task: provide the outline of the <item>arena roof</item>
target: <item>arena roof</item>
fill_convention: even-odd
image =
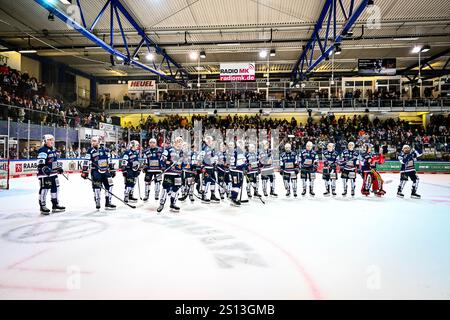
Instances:
[[[220,62],[255,61],[259,72],[266,72],[268,66],[267,59],[259,58],[258,51],[276,49],[276,57],[270,57],[270,71],[286,73],[291,71],[302,50],[312,33],[323,6],[324,0],[132,0],[120,0],[135,19],[146,31],[148,35],[191,74],[218,72]],[[341,55],[335,58],[334,71],[355,71],[358,58],[397,58],[397,68],[402,69],[417,63],[417,55],[410,52],[415,44],[431,46],[431,50],[422,55],[426,57],[442,52],[450,47],[450,8],[448,0],[375,0],[375,4],[381,9],[381,29],[363,28],[370,16],[366,10],[358,19],[353,30],[355,36],[343,42]],[[98,76],[145,75],[145,71],[127,66],[111,68],[109,54],[102,49],[94,46],[89,40],[57,19],[53,21],[47,20],[48,12],[33,0],[0,0],[0,37],[2,46],[16,49],[37,48],[39,56],[48,57],[67,64],[84,72]],[[80,0],[87,24],[93,21],[107,0]],[[95,28],[96,35],[101,38],[109,39],[109,14],[108,9]],[[136,47],[141,39],[128,22],[122,21],[128,43]],[[198,72],[198,62],[190,59],[189,52],[206,50],[207,58],[201,60],[202,69]],[[446,54],[429,64],[434,68],[444,67],[450,54]],[[315,71],[330,71],[332,67],[331,61],[323,61]],[[115,21],[117,49],[123,45],[118,26]],[[54,0],[62,10],[68,7],[58,0]],[[338,21],[343,24],[346,18],[338,12]],[[351,0],[342,0],[343,5],[347,6]]]

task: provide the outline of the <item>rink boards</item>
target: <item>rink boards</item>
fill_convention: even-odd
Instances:
[[[36,174],[37,170],[37,163],[35,159],[31,160],[10,160],[10,178],[18,178],[26,176],[32,176]],[[425,161],[416,163],[416,169],[418,173],[439,173],[450,174],[450,162],[434,162]],[[63,169],[68,173],[76,173],[81,172],[84,159],[60,159]],[[400,171],[400,163],[397,161],[387,161],[381,165],[377,165],[377,169],[381,172],[391,172],[395,173]],[[116,168],[120,168],[119,163],[120,159],[113,159]],[[319,160],[319,172],[322,172],[323,162]]]

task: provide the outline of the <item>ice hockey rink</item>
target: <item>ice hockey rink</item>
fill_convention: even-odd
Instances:
[[[181,204],[181,212],[175,214],[166,209],[160,215],[156,214],[156,204],[153,200],[146,204],[139,202],[135,211],[115,201],[119,209],[113,212],[95,211],[91,185],[76,173],[67,181],[61,177],[61,203],[67,207],[67,212],[44,217],[39,214],[37,202],[38,181],[35,177],[12,179],[11,190],[0,192],[0,299],[57,299],[450,299],[450,175],[420,175],[420,200],[409,199],[410,183],[405,189],[406,199],[396,198],[398,174],[385,174],[387,195],[382,199],[360,196],[343,198],[341,184],[338,180],[338,197],[323,198],[324,187],[321,179],[317,179],[315,198],[286,199],[278,176],[278,199],[268,198],[265,205],[255,198],[240,208],[231,207],[227,200],[218,205],[186,202]],[[114,193],[121,195],[123,189],[121,176],[116,176]]]

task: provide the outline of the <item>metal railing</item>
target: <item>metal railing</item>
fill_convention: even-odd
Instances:
[[[290,112],[295,111],[299,112],[316,111],[350,112],[355,111],[390,111],[394,112],[403,111],[450,111],[450,98],[442,98],[440,99],[416,99],[406,100],[400,99],[396,100],[392,99],[388,100],[379,99],[375,100],[363,99],[305,99],[293,101],[278,100],[266,101],[256,101],[246,100],[226,101],[168,102],[135,101],[117,102],[112,102],[107,105],[105,111],[109,112],[130,113],[136,112],[136,110],[145,111],[152,111],[177,112],[185,110],[190,112],[195,111],[209,111],[216,110],[219,112],[242,112],[260,110],[266,110],[274,112]]]

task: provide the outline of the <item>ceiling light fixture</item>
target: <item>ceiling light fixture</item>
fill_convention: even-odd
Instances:
[[[33,49],[27,49],[23,50],[19,50],[18,52],[22,54],[31,53],[37,53],[37,51]]]
[[[259,53],[259,57],[262,58],[266,58],[268,54],[269,53],[265,50],[261,50]]]
[[[198,56],[198,52],[194,51],[193,51],[191,52],[190,52],[189,56],[191,60],[197,60],[199,55]]]

